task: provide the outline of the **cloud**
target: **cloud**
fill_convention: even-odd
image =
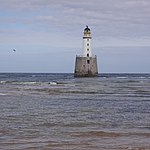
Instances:
[[[94,35],[99,39],[103,38],[107,40],[108,39],[114,38],[115,40],[124,37],[130,41],[136,41],[130,38],[134,39],[145,40],[145,38],[149,39],[150,35],[149,27],[150,23],[150,1],[148,0],[101,0],[91,0],[82,1],[78,0],[74,1],[62,0],[32,0],[28,1],[20,0],[0,0],[1,5],[0,6],[1,17],[0,21],[3,32],[7,29],[10,33],[14,31],[19,32],[41,32],[43,37],[49,32],[52,36],[56,36],[55,34],[62,36],[75,36],[77,39],[82,33],[83,27],[87,24],[91,27]]]

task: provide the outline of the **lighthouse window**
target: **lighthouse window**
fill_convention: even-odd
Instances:
[[[87,48],[87,51],[89,51],[89,48]]]
[[[89,46],[89,43],[87,43],[87,46]]]
[[[87,60],[87,64],[90,64],[90,60]]]
[[[89,57],[89,53],[88,52],[87,57]]]

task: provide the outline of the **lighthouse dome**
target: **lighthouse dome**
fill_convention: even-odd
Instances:
[[[85,27],[84,32],[90,32],[90,29],[87,25],[86,28]]]

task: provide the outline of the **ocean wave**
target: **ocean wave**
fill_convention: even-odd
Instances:
[[[12,81],[0,81],[0,84],[15,84],[19,85],[32,84],[37,84],[39,82],[26,82]]]
[[[0,81],[0,84],[5,84],[9,81]]]
[[[48,84],[53,85],[57,85],[59,83],[55,82],[48,82]]]
[[[0,81],[0,84],[5,84],[20,85],[40,85],[44,84],[53,85],[63,85],[72,86],[76,86],[74,84],[70,83],[55,81],[45,82],[41,82],[37,81],[39,82],[33,81]]]
[[[0,93],[0,96],[4,96],[8,94],[5,93]]]
[[[31,85],[38,84],[38,82],[11,82],[15,84],[27,85]]]
[[[75,132],[74,131],[73,136],[84,137],[116,137],[121,136],[124,134],[122,133],[112,132],[98,131],[89,131],[87,132]]]
[[[143,137],[147,136],[145,137],[150,137],[150,133],[144,132],[111,132],[107,131],[109,132],[105,131],[86,131],[86,132],[84,131],[82,132],[74,132],[73,131],[72,136],[83,137],[118,137],[123,136],[121,137],[126,136],[126,137],[131,136],[139,136]]]
[[[128,77],[115,77],[118,79],[126,79],[130,77]]]

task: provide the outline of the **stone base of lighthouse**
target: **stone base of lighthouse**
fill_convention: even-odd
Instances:
[[[98,75],[97,61],[97,57],[96,56],[92,57],[86,57],[80,56],[76,56],[75,67],[74,76],[77,77],[94,77]]]

